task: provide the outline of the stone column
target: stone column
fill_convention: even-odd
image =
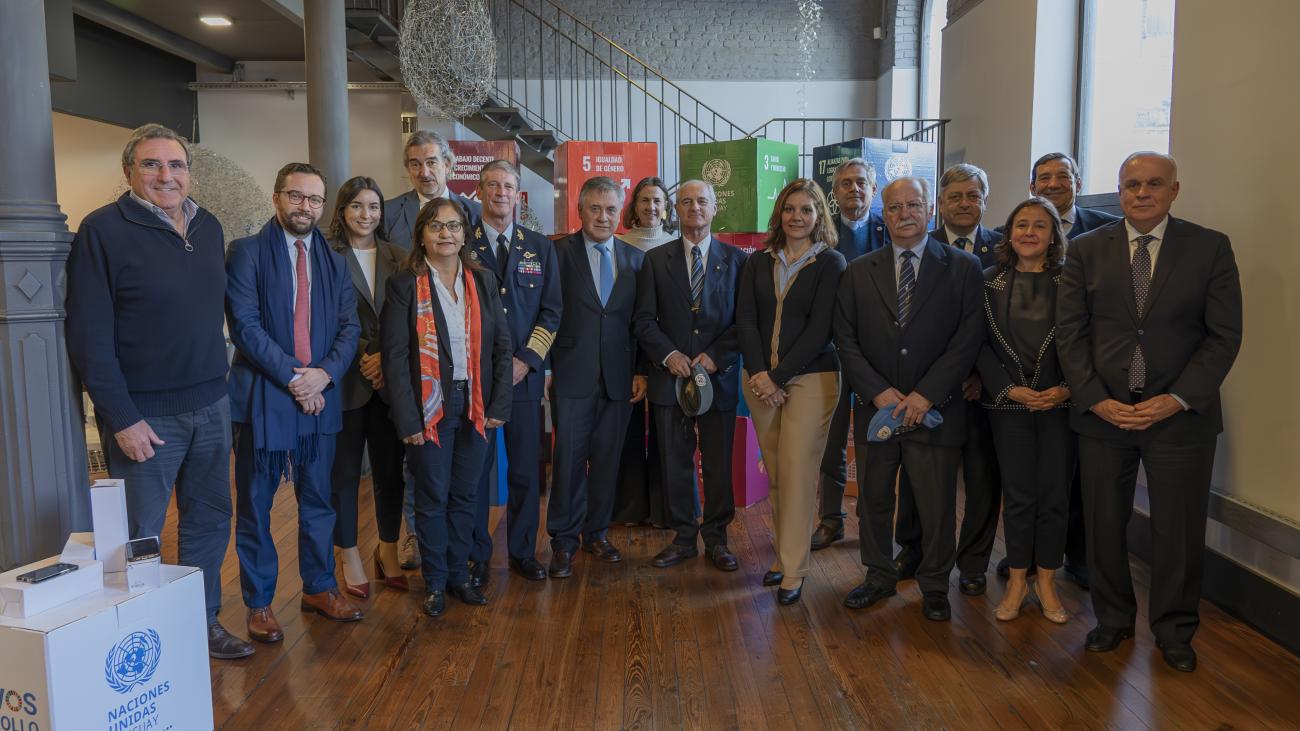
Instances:
[[[327,198],[325,214],[320,223],[322,229],[326,227],[332,212],[337,188],[351,176],[347,87],[347,53],[344,3],[333,0],[306,0],[304,6],[305,72],[307,87],[309,156],[311,163],[321,169],[327,179]]]
[[[51,103],[44,12],[42,0],[6,0],[0,4],[0,86],[0,130],[0,476],[0,570],[60,552],[69,530],[90,528],[85,439],[79,387],[72,376],[64,340],[66,262],[72,237],[56,199]]]

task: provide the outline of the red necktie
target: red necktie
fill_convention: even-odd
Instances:
[[[295,242],[297,250],[295,270],[297,284],[294,308],[294,357],[305,367],[311,364],[310,324],[310,295],[307,268],[307,253],[304,241],[300,239]]]

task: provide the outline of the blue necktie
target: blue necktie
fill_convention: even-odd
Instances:
[[[898,288],[898,300],[899,322],[900,327],[905,327],[909,318],[912,296],[916,281],[914,268],[911,260],[916,256],[911,250],[904,250],[900,256],[901,262],[899,267]]]
[[[607,304],[614,282],[614,276],[612,260],[608,244],[603,243],[595,245],[595,249],[600,252],[600,266],[599,295],[602,306]]]

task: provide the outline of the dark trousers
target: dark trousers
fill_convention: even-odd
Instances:
[[[275,495],[281,483],[281,475],[258,467],[254,451],[253,426],[237,423],[233,425],[234,437],[236,497],[236,552],[239,558],[241,587],[245,604],[250,608],[269,607],[274,597],[278,575],[278,555],[271,532],[271,509]],[[319,434],[316,459],[308,463],[292,465],[293,486],[297,503],[299,568],[304,593],[320,593],[337,587],[332,541],[335,514],[330,502],[330,474],[335,448],[335,434]]]
[[[487,443],[467,417],[466,383],[458,380],[444,402],[444,413],[437,426],[439,444],[427,439],[423,445],[407,445],[407,460],[414,478],[414,504],[416,533],[420,551],[421,571],[428,591],[443,591],[447,585],[459,585],[468,581],[468,559],[471,546],[477,494]]]
[[[612,520],[617,523],[639,524],[647,521],[656,526],[669,525],[668,503],[661,471],[661,450],[658,436],[651,417],[647,412],[647,398],[633,405],[621,459]]]
[[[910,476],[921,540],[922,559],[915,576],[922,593],[947,593],[949,575],[955,562],[955,503],[957,470],[962,457],[960,447],[935,446],[908,439],[894,439],[883,443],[858,443],[856,451],[859,482],[858,515],[860,523],[860,548],[862,563],[867,566],[867,576],[886,586],[892,586],[899,580],[893,559],[895,496],[895,482],[901,468]]]
[[[833,414],[820,468],[821,498],[819,514],[822,521],[829,522],[842,523],[846,515],[842,506],[843,496],[847,480],[847,461],[846,450],[848,434],[852,415],[853,393],[848,386],[847,379],[842,379],[842,388],[839,400]]]
[[[492,537],[488,527],[491,496],[495,489],[492,469],[498,453],[497,442],[504,431],[507,459],[507,506],[506,519],[508,538],[507,545],[509,558],[522,559],[534,558],[539,519],[540,483],[538,452],[541,434],[540,403],[534,399],[513,401],[510,419],[504,426],[488,431],[488,443],[477,496],[471,559],[485,564],[490,561],[493,548]]]
[[[369,452],[378,535],[381,542],[395,542],[399,539],[403,494],[405,489],[402,442],[389,415],[389,406],[376,394],[372,394],[370,400],[360,408],[344,411],[342,415],[342,429],[336,438],[336,451],[331,473],[331,503],[336,513],[334,544],[342,548],[357,547],[358,496],[363,454]]]
[[[1087,568],[1087,545],[1082,496],[1082,486],[1081,467],[1076,464],[1069,495],[1066,537],[1064,547],[1065,563],[1072,568]]]
[[[976,401],[966,401],[966,441],[960,452],[965,498],[962,524],[956,550],[956,564],[961,577],[982,576],[987,570],[995,537],[1002,497],[997,455],[987,413]],[[905,467],[899,486],[897,541],[905,551],[922,552],[920,523],[916,515],[911,481]]]
[[[607,399],[602,393],[578,398],[554,397],[556,433],[552,485],[548,505],[547,527],[553,550],[577,551],[580,538],[589,542],[603,538],[611,520],[620,458],[631,408],[629,401]]]
[[[717,545],[727,545],[727,528],[735,516],[734,496],[732,486],[732,451],[735,426],[735,411],[709,411],[697,417],[687,417],[679,406],[653,405],[654,425],[661,446],[660,459],[667,500],[668,526],[676,532],[674,543],[695,547],[697,536],[702,536],[706,551]],[[704,491],[703,520],[701,524],[696,523],[695,465],[694,456],[697,444],[697,429]]]
[[[1076,437],[1070,428],[1068,410],[1061,409],[1039,412],[1006,409],[988,411],[997,452],[1002,480],[1004,538],[1009,568],[1028,569],[1034,562],[1042,569],[1059,569],[1064,548],[1069,493],[1076,462]]]
[[[231,439],[229,398],[224,396],[217,402],[194,411],[171,416],[147,417],[146,421],[165,444],[154,446],[155,456],[143,462],[131,461],[119,448],[113,434],[101,425],[101,441],[111,477],[125,481],[130,539],[161,536],[172,491],[174,485],[178,512],[178,561],[180,565],[198,567],[203,572],[207,620],[214,623],[221,606],[221,567],[229,544],[232,509],[229,464]]]
[[[1212,468],[1216,444],[1215,435],[1186,436],[1166,427],[1150,432],[1117,433],[1114,441],[1080,436],[1079,457],[1083,472],[1083,500],[1087,537],[1090,590],[1095,615],[1101,624],[1111,627],[1129,627],[1135,623],[1137,608],[1131,578],[1126,531],[1132,512],[1138,465],[1142,464],[1147,480],[1152,538],[1149,612],[1150,628],[1158,641],[1190,643],[1199,623],[1198,604],[1201,595],[1205,535]],[[1185,418],[1179,413],[1170,420]]]

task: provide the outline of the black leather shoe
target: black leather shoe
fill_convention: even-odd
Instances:
[[[487,561],[482,562],[471,560],[469,562],[469,570],[470,582],[473,587],[477,589],[481,588],[487,585],[490,577],[490,567]]]
[[[445,592],[456,598],[465,604],[470,605],[480,606],[488,604],[488,599],[481,591],[473,586],[472,581],[468,581],[458,585],[449,585]]]
[[[895,559],[895,566],[898,576],[899,581],[914,579],[916,572],[919,567],[921,560],[921,555],[909,549],[903,548]]]
[[[593,555],[598,559],[605,562],[616,563],[622,561],[622,556],[619,550],[605,538],[587,542],[582,545],[583,550]]]
[[[1009,579],[1010,573],[1009,559],[1005,557],[999,561],[996,568],[996,575],[1002,579]],[[1027,576],[1034,576],[1036,573],[1036,566],[1031,565],[1027,571]]]
[[[531,581],[542,581],[546,579],[547,574],[546,570],[539,561],[534,558],[517,559],[513,557],[509,559],[509,568],[524,578]]]
[[[1073,582],[1085,591],[1089,591],[1089,574],[1086,564],[1078,563],[1066,563],[1064,567],[1065,572]]]
[[[811,550],[816,551],[827,548],[835,542],[844,538],[844,530],[842,521],[823,520],[819,524],[817,528],[814,532],[811,539]]]
[[[428,594],[423,602],[422,608],[425,614],[432,617],[437,617],[442,615],[445,611],[445,593],[442,591],[433,591]]]
[[[983,574],[975,576],[963,577],[959,578],[959,587],[961,594],[969,596],[977,596],[985,594],[986,590],[986,578]]]
[[[860,609],[868,607],[883,599],[893,596],[897,593],[894,586],[882,586],[873,580],[866,580],[851,591],[843,601],[844,606],[853,609]]]
[[[719,544],[710,549],[708,554],[711,561],[717,569],[729,572],[738,570],[738,562],[734,555],[725,544]]]
[[[1197,656],[1190,644],[1185,643],[1165,642],[1157,641],[1157,647],[1161,650],[1164,661],[1172,668],[1181,672],[1195,672],[1197,664]]]
[[[1086,650],[1090,652],[1107,652],[1115,650],[1123,640],[1132,638],[1135,630],[1131,627],[1119,628],[1108,627],[1099,624],[1086,635]]]
[[[237,659],[250,656],[255,652],[254,646],[248,642],[232,635],[218,622],[213,622],[208,625],[208,644],[210,657],[217,659],[228,660]]]
[[[784,577],[783,572],[777,571],[767,571],[764,575],[762,581],[762,586],[775,586],[780,584]]]
[[[674,566],[681,563],[686,560],[698,556],[698,551],[694,546],[690,546],[675,544],[670,544],[657,554],[652,560],[652,566],[659,568],[666,568]]]
[[[777,592],[777,600],[780,605],[791,605],[799,601],[801,597],[803,583],[801,582],[799,587],[792,589],[779,588]]]
[[[572,552],[565,550],[556,550],[553,554],[548,571],[549,576],[553,578],[566,578],[572,575],[572,560],[573,556]]]
[[[932,594],[928,593],[923,596],[922,611],[924,617],[929,620],[934,621],[949,621],[951,614],[950,605],[946,594],[938,593]]]

